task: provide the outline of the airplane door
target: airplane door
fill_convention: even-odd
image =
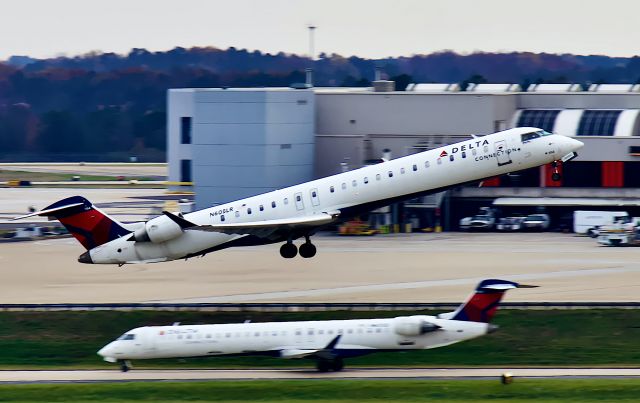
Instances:
[[[297,192],[299,193],[295,193],[294,197],[295,199],[296,209],[299,211],[304,209],[304,204],[302,194],[302,192]]]
[[[508,153],[508,148],[507,144],[505,140],[501,140],[494,143],[494,148],[496,155],[498,166],[506,165],[512,163],[511,157],[509,151]]]
[[[314,188],[310,190],[311,201],[313,206],[315,207],[319,206],[320,203],[318,193],[317,188]]]

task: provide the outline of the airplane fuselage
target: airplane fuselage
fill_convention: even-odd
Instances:
[[[101,349],[98,353],[109,361],[143,359],[193,357],[231,355],[269,355],[284,358],[302,358],[308,355],[320,353],[331,341],[340,336],[331,353],[344,358],[363,355],[377,351],[416,350],[440,347],[481,336],[489,332],[492,326],[486,323],[441,319],[433,316],[417,315],[384,319],[254,323],[143,327],[134,329]],[[420,334],[420,326],[424,323],[434,326],[432,331]]]
[[[579,148],[582,143],[564,136],[547,133],[541,137],[526,139],[526,134],[538,130],[534,128],[517,128],[480,137],[473,138],[450,145],[377,164],[194,212],[183,215],[189,222],[199,225],[214,225],[261,221],[335,213],[343,220],[396,201],[400,201],[465,183],[538,166],[556,161]],[[94,248],[89,251],[91,263],[116,263],[159,262],[201,255],[230,246],[251,245],[286,241],[314,233],[274,233],[266,237],[256,237],[243,234],[228,234],[219,232],[185,231],[176,236],[163,242],[132,242],[125,237],[119,238]],[[163,217],[167,223],[172,223],[168,217]]]

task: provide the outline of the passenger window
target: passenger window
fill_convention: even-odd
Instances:
[[[463,157],[461,158],[466,158],[466,152],[463,151],[461,155]]]
[[[275,208],[276,206],[276,202],[274,201],[273,200],[271,204],[272,208]]]
[[[352,186],[355,187],[357,186],[357,181],[355,180],[352,181]]]
[[[240,217],[240,212],[238,211],[235,212],[235,216],[236,218]]]
[[[450,161],[454,161],[454,155],[450,155],[449,157]]]
[[[381,333],[381,329],[380,328],[376,328],[376,333]]]
[[[264,211],[264,209],[263,205],[260,205],[259,207],[259,211]]]
[[[324,334],[324,329],[323,331],[322,329],[318,331],[318,334]]]
[[[477,150],[475,149],[472,150],[472,155],[475,156],[477,155]]]
[[[393,172],[391,171],[389,171],[388,174],[389,177],[393,177]]]
[[[376,174],[376,180],[379,180],[377,181],[381,180],[381,175],[380,174]]]
[[[284,198],[284,201],[283,201],[285,205],[288,205],[288,198]]]
[[[440,158],[437,159],[437,164],[440,164],[438,165],[442,164],[442,159]]]
[[[346,183],[343,182],[341,186],[344,191],[347,187]]]
[[[348,329],[347,333],[348,332],[350,334],[354,333],[353,332],[353,329]]]
[[[221,222],[224,222],[225,220],[225,216],[223,215],[222,214],[220,218]]]
[[[226,338],[230,338],[231,337],[231,333],[226,333],[225,336]]]
[[[368,184],[369,180],[368,181],[368,177],[365,177],[364,180],[364,184]]]
[[[317,197],[317,192],[315,191],[312,192],[312,197],[315,197],[313,198]]]
[[[430,165],[429,161],[425,161],[425,168],[429,168],[430,166]]]
[[[484,151],[485,153],[489,152],[489,148],[486,144],[484,147]]]
[[[211,339],[211,334],[207,334],[206,337],[207,339]]]
[[[254,335],[255,337],[259,337],[260,336],[260,332],[255,332]]]
[[[405,168],[401,168],[400,171],[401,174],[405,174]]]
[[[299,202],[301,201],[301,196],[299,195],[296,196],[296,201]]]
[[[187,335],[187,339],[192,339],[192,335]]]
[[[248,208],[247,210],[247,214],[252,214],[252,212],[251,208]]]
[[[417,166],[415,163],[412,167],[413,171],[417,171]]]
[[[334,186],[331,186],[330,188],[330,192],[333,193],[335,192]]]

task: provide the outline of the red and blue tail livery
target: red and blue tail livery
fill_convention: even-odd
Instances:
[[[524,285],[509,281],[496,279],[487,279],[480,282],[473,293],[466,302],[461,305],[457,310],[451,313],[439,316],[454,320],[480,322],[489,323],[494,316],[502,299],[505,292],[510,289],[519,288],[531,288],[537,286]]]
[[[103,212],[92,205],[90,201],[80,196],[72,196],[52,204],[40,211],[16,219],[37,215],[40,216],[53,217],[62,223],[69,232],[88,250],[109,242],[130,233],[123,225],[111,218]]]

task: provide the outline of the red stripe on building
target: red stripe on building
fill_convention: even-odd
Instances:
[[[602,161],[602,180],[601,182],[603,187],[624,187],[624,163],[617,161]]]

